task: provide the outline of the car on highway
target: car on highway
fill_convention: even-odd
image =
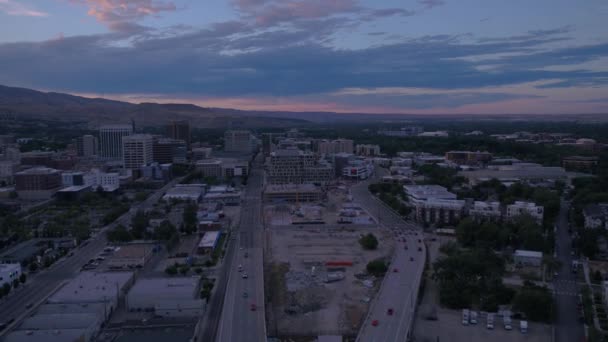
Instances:
[[[398,269],[396,268],[394,268],[393,271],[394,273],[398,273]]]
[[[26,309],[29,309],[33,307],[33,303],[29,303],[26,305]]]
[[[242,265],[238,265],[238,272],[241,272],[243,269]]]
[[[420,247],[418,247],[418,251],[422,251],[422,248]]]
[[[243,272],[242,277],[243,279],[247,279],[248,278],[248,274],[245,272]]]
[[[0,323],[0,331],[4,330],[7,326],[9,324],[5,323]]]
[[[373,320],[371,324],[373,326],[377,326],[379,325],[379,321],[377,320]]]
[[[248,258],[248,252],[245,252],[244,254],[244,258]]]
[[[414,258],[412,257],[410,257],[410,261],[414,261]]]
[[[256,311],[257,309],[257,307],[255,303],[252,303],[250,306],[250,310],[252,311]]]
[[[387,313],[390,317],[391,316],[395,313],[394,312],[393,308],[389,308],[387,311]]]
[[[248,293],[247,292],[243,292],[243,298],[248,298]]]

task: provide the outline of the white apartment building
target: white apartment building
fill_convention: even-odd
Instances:
[[[464,212],[465,204],[465,200],[456,200],[457,196],[441,186],[437,185],[404,185],[404,190],[410,202],[415,207],[416,218],[418,221],[432,224],[444,223],[449,224],[460,220]]]
[[[153,136],[146,134],[138,134],[134,135],[126,136],[122,138],[123,149],[123,164],[126,169],[138,169],[142,166],[152,162],[153,160]]]
[[[501,220],[502,216],[502,207],[500,203],[495,201],[490,202],[480,201],[475,201],[469,210],[469,216],[476,220],[481,221],[497,221]]]
[[[90,185],[93,190],[95,190],[101,186],[104,191],[110,192],[115,190],[120,187],[120,177],[119,173],[112,172],[110,173],[102,172],[94,168],[91,172],[84,174],[84,185]]]
[[[378,145],[360,144],[361,145],[356,145],[356,154],[366,156],[378,156],[382,153],[380,153],[380,148]]]
[[[224,135],[224,150],[228,152],[251,152],[253,149],[253,138],[251,132],[246,130],[227,130]]]
[[[511,220],[521,215],[527,214],[531,216],[540,224],[542,224],[544,215],[544,206],[538,206],[532,202],[517,201],[511,205],[507,205],[506,213],[507,219]]]

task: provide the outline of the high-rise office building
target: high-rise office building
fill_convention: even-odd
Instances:
[[[153,136],[146,134],[134,134],[136,135],[124,136],[122,139],[122,144],[123,162],[125,169],[137,169],[153,161]]]
[[[244,130],[227,130],[224,135],[224,150],[228,152],[251,152],[253,147],[253,141],[252,136],[250,131]]]
[[[174,163],[186,163],[187,151],[186,143],[182,140],[163,138],[165,139],[155,139],[153,142],[153,161],[161,164]]]
[[[77,138],[76,141],[77,155],[87,157],[93,156],[98,154],[98,140],[96,136],[90,135],[86,135]]]
[[[101,157],[116,159],[119,159],[123,157],[122,144],[123,137],[133,135],[133,126],[124,124],[122,125],[107,125],[101,126],[99,131],[100,153]]]
[[[170,122],[167,126],[167,137],[178,140],[182,140],[185,142],[188,149],[190,148],[191,140],[191,132],[189,122],[184,120],[175,120]]]

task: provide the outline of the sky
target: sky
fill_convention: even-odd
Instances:
[[[193,103],[201,106],[260,110],[435,114],[553,114],[608,113],[608,1],[601,0],[271,0],[0,0],[0,84],[93,97],[103,97],[133,102]]]

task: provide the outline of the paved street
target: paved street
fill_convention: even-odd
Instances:
[[[360,183],[351,189],[354,200],[366,209],[370,214],[378,219],[380,224],[390,229],[398,240],[405,238],[406,242],[397,242],[396,250],[387,274],[376,297],[373,301],[365,321],[357,337],[357,341],[365,342],[372,341],[406,341],[409,335],[414,317],[417,300],[418,291],[425,263],[426,251],[424,244],[417,241],[423,238],[420,228],[403,220],[368,192],[367,187],[370,181]],[[389,308],[394,310],[392,316],[387,313]],[[379,322],[376,327],[371,324],[375,321]],[[407,251],[404,246],[408,247]]]
[[[569,226],[567,214],[570,207],[570,203],[562,200],[560,214],[557,219],[556,243],[557,257],[561,261],[562,266],[554,282],[557,310],[557,318],[555,324],[555,342],[561,342],[584,341],[584,336],[583,325],[578,320],[577,308],[578,294],[578,287],[576,283],[576,276],[571,271],[571,264],[572,260],[571,251],[571,238],[567,231]]]
[[[151,195],[143,202],[136,206],[131,210],[123,215],[113,223],[101,229],[97,235],[89,239],[87,244],[74,250],[74,255],[70,257],[65,257],[54,264],[47,270],[43,270],[31,277],[25,285],[0,303],[0,316],[2,321],[8,320],[14,317],[15,321],[13,324],[17,324],[27,313],[35,308],[26,309],[26,305],[30,303],[37,304],[42,302],[57,288],[64,282],[74,277],[83,265],[102,251],[107,242],[105,231],[114,227],[119,223],[124,224],[129,224],[132,216],[138,209],[150,208],[167,189],[182,179],[180,178],[171,182]],[[1,336],[11,329],[5,329],[0,335]]]
[[[241,209],[240,223],[232,235],[235,239],[230,242],[218,280],[217,287],[208,307],[205,326],[200,331],[197,341],[266,341],[264,301],[263,255],[263,229],[261,219],[261,194],[263,182],[263,171],[260,164],[256,162],[251,170]],[[248,275],[247,279],[242,278],[242,273],[238,271],[238,265],[242,265],[243,271]],[[250,310],[253,303],[256,307],[255,311]]]

